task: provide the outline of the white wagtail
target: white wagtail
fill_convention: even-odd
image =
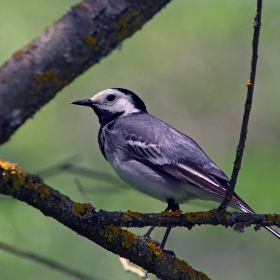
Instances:
[[[134,93],[126,89],[118,88],[111,88],[100,92],[91,98],[72,102],[73,104],[91,107],[99,118],[100,128],[98,135],[98,141],[101,152],[120,178],[130,186],[152,197],[168,203],[166,211],[179,209],[179,203],[185,203],[195,199],[214,201],[221,204],[230,180],[221,170],[203,151],[195,141],[148,113],[144,102]],[[230,203],[231,207],[246,213],[256,213],[234,192]],[[265,228],[280,239],[280,232],[270,226]],[[146,234],[149,236],[154,227]],[[162,244],[164,246],[168,233]]]

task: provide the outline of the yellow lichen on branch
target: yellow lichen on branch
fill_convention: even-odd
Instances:
[[[185,213],[186,216],[189,221],[194,222],[195,222],[201,219],[202,218],[203,220],[208,219],[214,214],[215,209],[212,210],[204,212],[189,212]]]
[[[162,258],[163,257],[163,253],[162,249],[158,246],[151,240],[147,239],[146,242],[146,243],[148,246],[150,250],[151,254],[152,254],[158,257],[158,258]]]
[[[137,241],[138,237],[134,234],[131,232],[126,230],[122,230],[121,232],[122,242],[122,246],[125,248],[130,248],[137,243]]]
[[[162,216],[169,216],[170,217],[175,216],[179,216],[184,212],[180,210],[176,210],[176,211],[167,212],[169,211],[163,211],[161,212]]]
[[[174,274],[178,274],[178,272],[182,270],[183,272],[191,277],[190,279],[203,280],[211,280],[202,272],[197,272],[189,265],[185,261],[175,258],[173,265],[173,272]]]
[[[86,44],[91,46],[95,51],[99,51],[100,50],[100,46],[99,48],[97,40],[95,37],[88,35],[85,40]]]
[[[0,159],[0,167],[2,170],[2,174],[3,182],[5,183],[9,183],[9,186],[19,190],[24,183],[26,178],[26,173],[19,168],[16,164],[11,163],[7,161],[4,161]]]
[[[15,192],[15,191],[19,191],[23,188],[30,189],[34,189],[40,198],[44,198],[50,195],[50,189],[39,176],[35,177],[28,176],[26,172],[20,169],[18,165],[11,163],[7,161],[0,160],[0,170],[2,177],[2,181],[6,184],[6,188],[8,191],[9,189],[11,194]]]
[[[105,226],[104,229],[104,237],[108,239],[109,242],[113,243],[117,243],[121,242],[122,247],[126,248],[130,248],[137,243],[137,241],[138,237],[134,234],[117,226]],[[121,240],[117,240],[120,238],[121,236]]]
[[[119,232],[121,229],[120,227],[116,226],[105,226],[104,229],[104,237],[108,239],[109,242],[113,242],[114,240],[114,239],[118,238],[119,234]]]
[[[130,36],[131,35],[144,24],[143,23],[139,18],[139,16],[138,18],[139,12],[135,10],[133,10],[121,16],[120,20],[119,21],[116,25],[116,29],[118,30],[117,36],[117,40],[120,41],[121,41],[125,38]],[[129,29],[128,26],[132,26],[134,27],[133,29]]]
[[[87,215],[91,213],[94,209],[90,203],[84,203],[84,204],[73,202],[72,205],[72,211],[73,213],[78,215],[80,219],[81,218],[83,217],[83,215]]]
[[[82,3],[80,3],[75,6],[75,7],[81,11],[84,12],[86,11],[86,6]]]
[[[34,77],[36,81],[36,85],[35,90],[34,90],[30,93],[35,94],[39,92],[48,86],[49,82],[51,85],[55,85],[57,88],[61,88],[63,87],[69,83],[67,80],[59,80],[57,73],[54,70],[50,69],[43,73],[39,71],[35,72],[33,76]]]
[[[18,50],[13,53],[13,57],[16,59],[21,59],[24,55],[24,54],[23,50]]]
[[[140,217],[140,213],[138,212],[134,212],[129,210],[125,212],[122,217],[122,221],[126,223],[127,221],[128,223],[129,219],[133,217],[134,218],[138,219]]]

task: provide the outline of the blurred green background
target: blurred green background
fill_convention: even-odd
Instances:
[[[245,82],[249,77],[255,1],[221,1],[215,0],[188,1],[178,0],[172,2],[149,22],[142,30],[124,42],[121,48],[115,51],[69,85],[53,100],[17,131],[9,142],[0,147],[1,158],[15,162],[28,172],[35,173],[72,155],[80,155],[83,159],[81,165],[115,175],[99,151],[97,141],[98,121],[92,110],[68,104],[74,100],[87,98],[104,89],[112,87],[124,87],[136,92],[145,102],[149,112],[194,138],[211,158],[230,176],[238,139],[246,92]],[[280,97],[279,92],[280,4],[278,0],[271,0],[264,3],[255,96],[249,129],[247,145],[236,192],[258,213],[280,213],[279,194],[280,169],[279,158],[280,153],[279,144],[280,135],[279,114]],[[213,279],[280,279],[279,263],[280,251],[280,241],[263,229],[256,233],[251,227],[243,235],[222,227],[202,226],[189,231],[184,228],[173,229],[166,247],[175,252],[176,256],[185,260],[196,269],[203,271]],[[116,256],[83,238],[23,203],[10,199],[0,200],[0,240],[41,254],[91,275],[97,279],[120,279],[133,280],[139,277],[124,272]],[[2,0],[0,12],[0,64],[4,63],[15,51],[28,43],[67,11],[77,1],[63,0]],[[159,212],[165,208],[164,204],[128,188],[120,190],[116,187],[108,188],[108,183],[80,177],[80,181],[87,190],[96,209],[148,212]],[[0,251],[0,279],[69,279],[69,277],[51,269]],[[85,201],[74,182],[76,175],[63,173],[57,176],[45,179],[48,184],[79,202]],[[206,210],[215,206],[196,203],[191,205],[182,205],[182,211]],[[157,229],[152,237],[161,240],[164,229]],[[131,229],[137,233],[144,233],[146,229]]]

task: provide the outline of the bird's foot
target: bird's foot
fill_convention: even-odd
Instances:
[[[172,261],[173,264],[174,260],[175,262],[176,256],[174,252],[170,250],[162,249],[162,252],[165,254],[169,255],[171,257]]]

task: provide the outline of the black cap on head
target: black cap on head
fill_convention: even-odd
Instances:
[[[131,97],[136,108],[143,111],[147,112],[145,104],[135,93],[129,90],[122,88],[111,88],[114,89],[118,90],[126,95],[132,96]]]

